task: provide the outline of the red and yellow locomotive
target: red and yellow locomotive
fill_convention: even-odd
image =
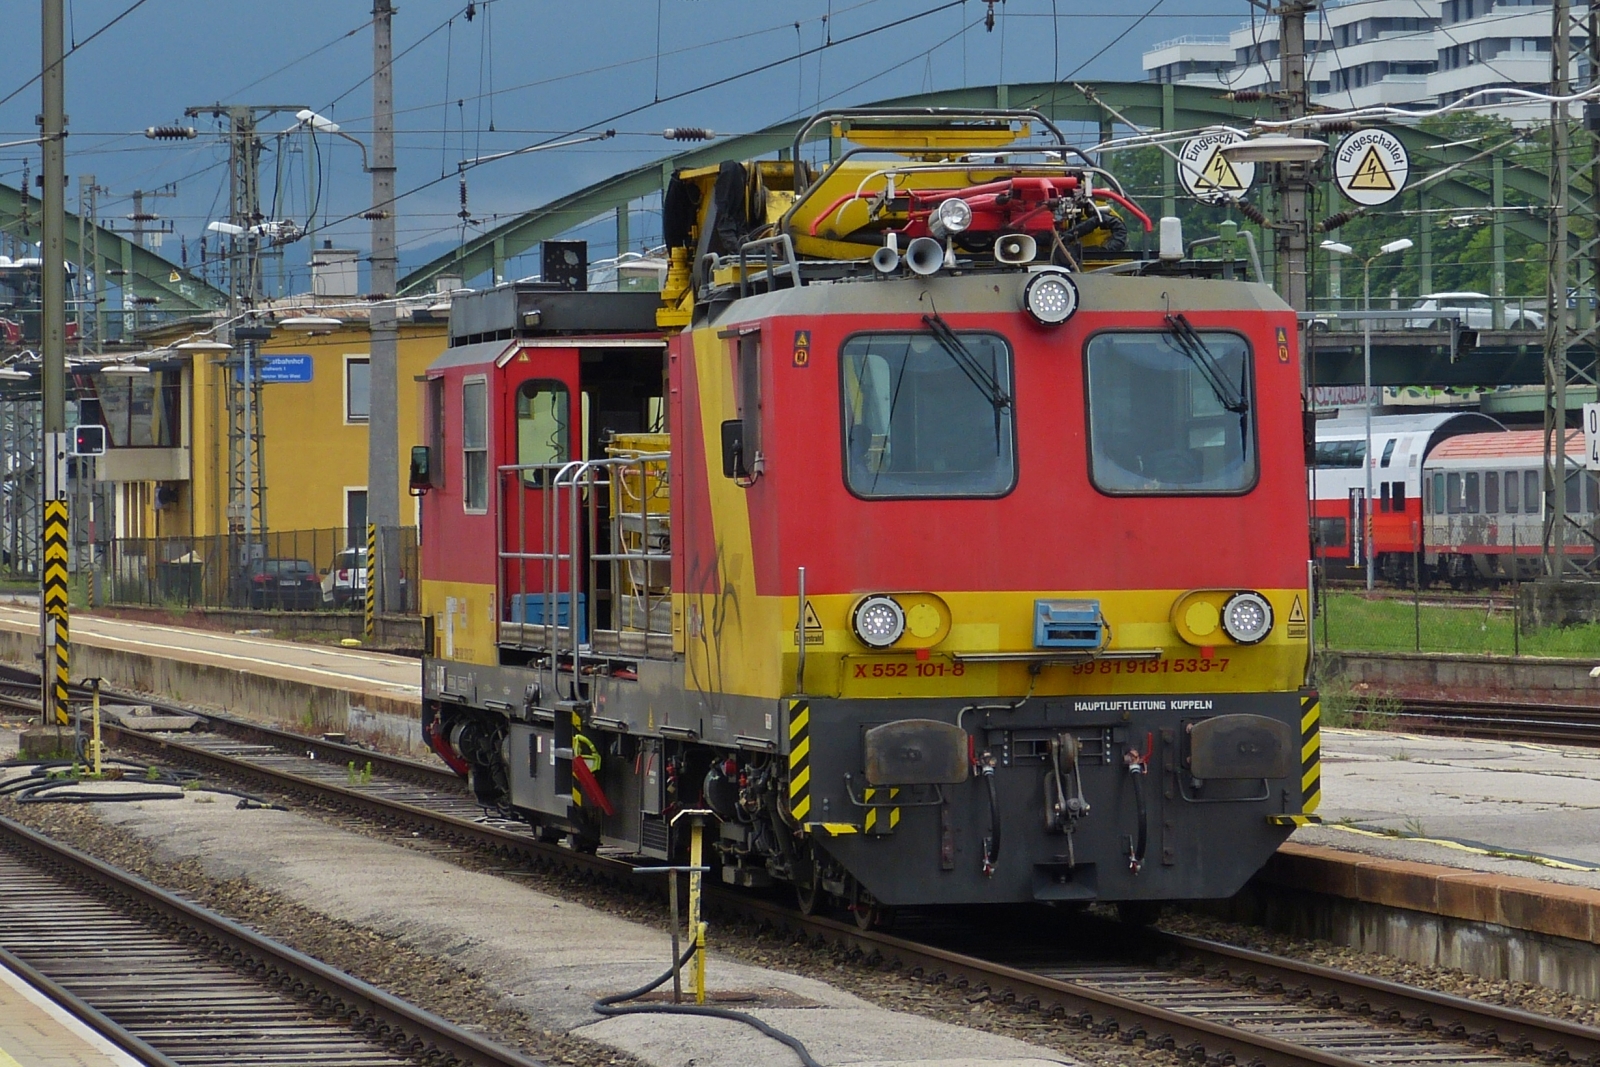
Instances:
[[[1016,901],[1152,901],[1232,894],[1318,803],[1317,699],[1303,686],[1308,658],[1306,478],[1294,315],[1265,285],[1198,276],[1194,262],[1125,252],[1127,221],[1149,223],[1115,183],[1036,112],[831,113],[805,125],[787,157],[677,173],[663,200],[671,269],[661,294],[572,292],[519,283],[455,299],[449,349],[426,375],[430,443],[412,462],[423,503],[423,602],[435,636],[424,670],[424,732],[485,802],[577,843],[668,856],[673,814],[692,807],[714,813],[722,879],[743,885],[790,881],[806,908],[834,899],[869,924],[897,905]],[[831,137],[836,158],[815,170],[800,161],[814,132]]]

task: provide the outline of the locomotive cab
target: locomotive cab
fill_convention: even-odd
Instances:
[[[663,200],[670,269],[662,294],[572,293],[520,283],[456,298],[449,351],[427,372],[429,447],[422,590],[435,641],[424,667],[424,735],[488,806],[526,818],[545,832],[661,858],[673,852],[672,816],[691,807],[713,813],[723,880],[742,885],[792,882],[803,907],[843,904],[869,924],[895,906],[1004,901],[1148,901],[1232,894],[1318,803],[1317,697],[1303,687],[1309,640],[1306,481],[1294,315],[1265,286],[1129,250],[1129,230],[1150,222],[1108,175],[1036,112],[838,112],[806,124],[787,157],[678,172]],[[847,144],[826,166],[804,164],[809,137]]]

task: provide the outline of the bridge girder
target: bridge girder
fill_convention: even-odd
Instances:
[[[190,313],[215,309],[227,304],[226,294],[145,248],[133,243],[121,234],[97,225],[102,259],[110,269],[130,271],[119,279],[138,297],[153,298],[158,301],[152,308],[161,313]],[[15,188],[0,183],[0,229],[15,233],[22,217],[23,193]],[[78,216],[73,213],[66,213],[66,261],[80,265]],[[41,200],[29,195],[27,209],[31,219],[38,220],[42,209]]]

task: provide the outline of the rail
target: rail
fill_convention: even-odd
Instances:
[[[1023,943],[1019,962],[1005,963],[1001,946],[991,945],[977,955],[940,946],[940,937],[965,943],[973,939],[970,921],[908,939],[794,911],[773,901],[729,890],[707,891],[719,909],[927,982],[963,990],[968,1001],[984,1000],[1152,1049],[1180,1049],[1198,1062],[1259,1062],[1267,1067],[1338,1067],[1393,1062],[1396,1052],[1437,1062],[1540,1056],[1553,1063],[1600,1058],[1600,1029],[1243,949],[1158,933],[1146,939],[1121,930],[1111,936],[1139,953],[1177,950],[1204,961],[1202,979],[1185,978],[1170,967],[1082,966],[1049,954],[1035,929]],[[357,816],[543,868],[583,871],[586,876],[654,893],[628,863],[540,842],[524,828],[488,823],[384,797],[375,786],[358,789],[314,779],[175,739],[120,731],[117,740],[221,775],[283,791]],[[998,921],[994,928],[1016,931],[1015,922]],[[1227,1010],[1206,1011],[1225,997]],[[458,782],[454,803],[464,795]]]

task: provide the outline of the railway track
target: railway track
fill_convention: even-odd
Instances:
[[[1132,1044],[1174,1051],[1214,1067],[1249,1063],[1272,1067],[1353,1067],[1357,1064],[1447,1063],[1490,1064],[1536,1056],[1549,1063],[1600,1063],[1600,1030],[1230,946],[1153,931],[1138,932],[1033,912],[1019,921],[910,920],[913,937],[868,930],[824,916],[805,917],[781,902],[713,888],[707,901],[716,911],[939,985],[961,990],[970,1001],[986,1000]],[[387,827],[416,844],[419,834],[437,848],[466,850],[537,869],[567,871],[649,892],[627,863],[609,856],[584,854],[536,839],[525,825],[482,814],[456,777],[444,769],[221,717],[210,717],[213,733],[178,737],[109,729],[110,741],[123,748]],[[1038,947],[1046,943],[1083,945],[1097,936],[1104,950],[1089,957]],[[1055,923],[1061,938],[1041,938],[1038,931]]]
[[[1496,700],[1476,702],[1402,698],[1393,723],[1395,727],[1457,736],[1600,746],[1600,707]]]
[[[525,1058],[174,895],[44,837],[0,817],[0,961],[148,1067],[235,1067],[244,1063],[282,1067],[401,1067],[420,1062],[488,1067],[539,1067]]]

